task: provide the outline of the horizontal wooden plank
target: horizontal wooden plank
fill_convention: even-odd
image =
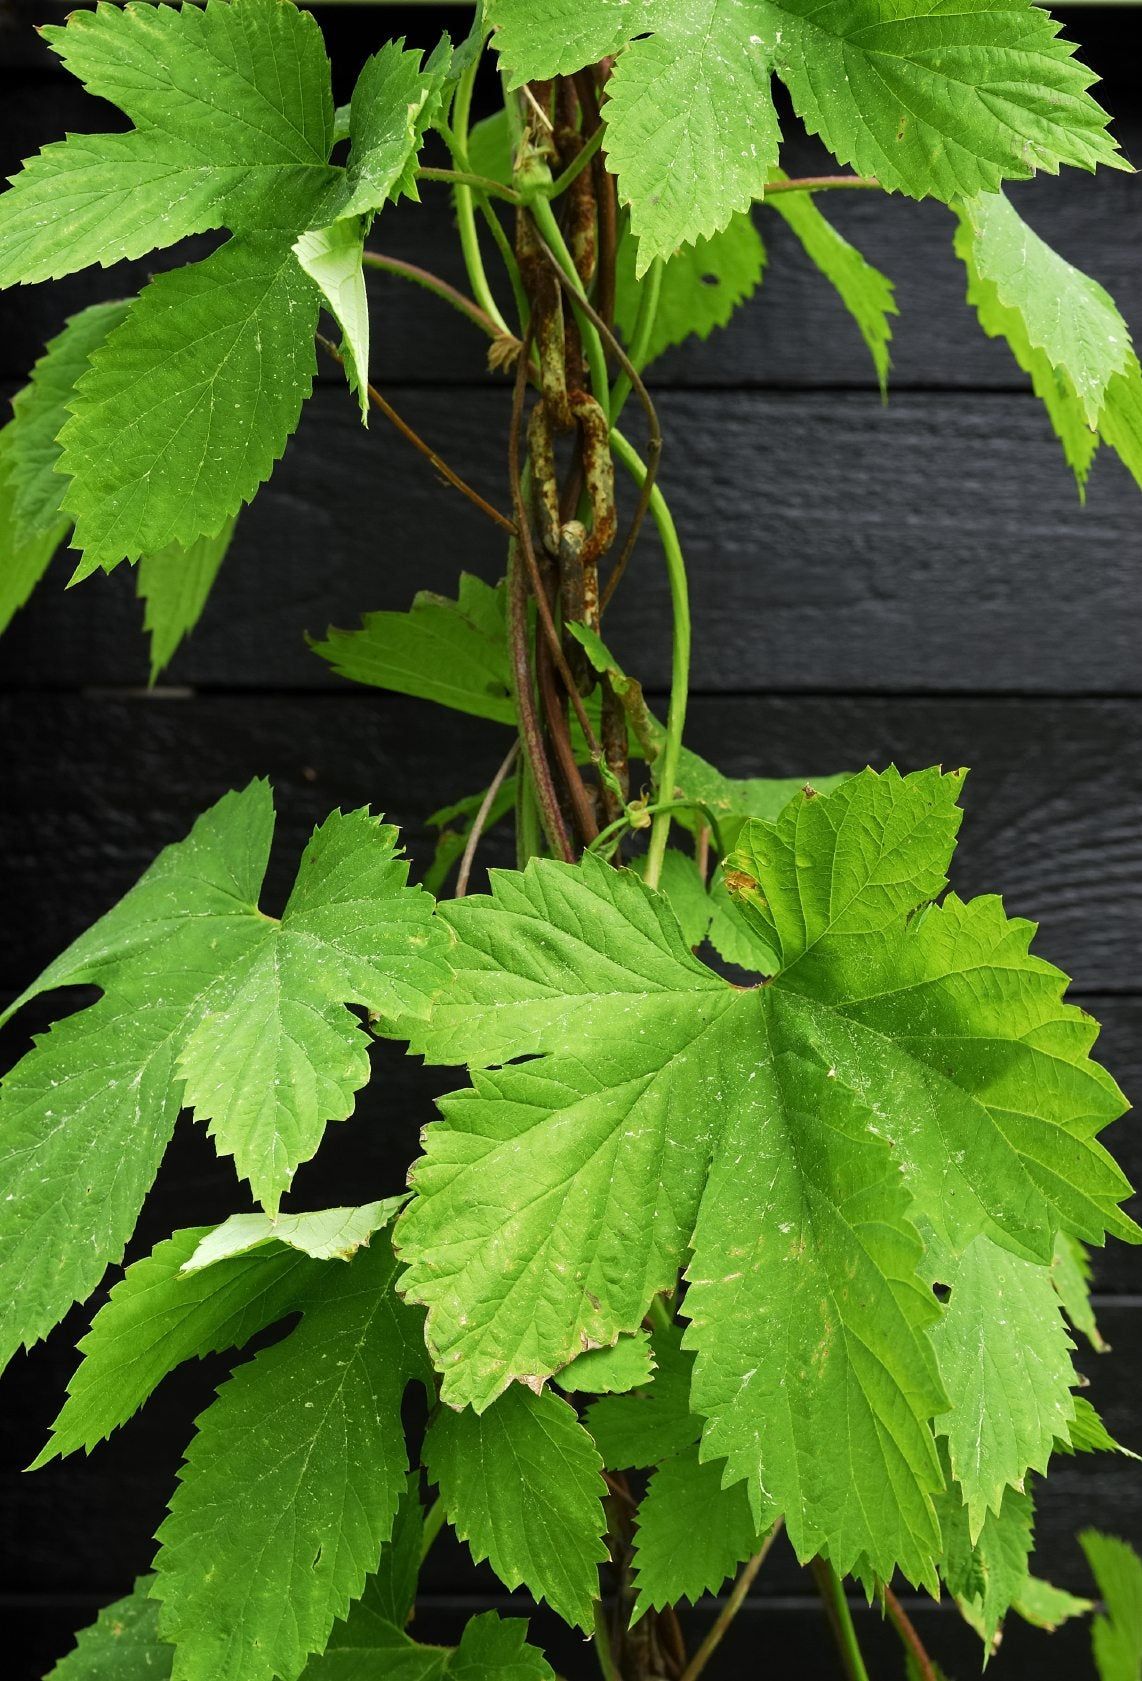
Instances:
[[[0,985],[20,986],[133,881],[160,846],[184,833],[196,814],[229,788],[266,773],[278,790],[280,847],[271,868],[269,903],[281,898],[307,831],[334,806],[373,803],[402,823],[417,862],[426,860],[426,814],[487,781],[505,749],[506,733],[499,727],[437,713],[430,705],[358,693],[317,702],[301,697],[0,696],[0,738],[5,741],[8,803],[0,813],[0,837],[8,901]],[[1041,921],[1040,948],[1089,992],[1138,989],[1142,925],[1142,832],[1137,805],[1142,786],[1142,733],[1137,702],[1111,701],[890,699],[816,696],[700,699],[693,703],[687,739],[732,774],[803,775],[891,760],[907,768],[938,762],[973,765],[954,883],[965,893],[1001,890],[1011,911]],[[492,839],[487,856],[505,862],[506,846]]]
[[[1023,388],[1026,382],[1004,346],[986,339],[965,302],[965,279],[951,243],[954,220],[944,206],[870,193],[834,193],[820,203],[842,232],[895,282],[900,312],[893,343],[894,387]],[[661,384],[775,387],[875,386],[874,370],[860,337],[831,288],[813,269],[784,223],[764,208],[757,215],[771,258],[761,294],[726,331],[670,354],[654,370]],[[1142,220],[1142,194],[1130,176],[1105,170],[1093,180],[1080,171],[1012,187],[1013,199],[1043,237],[1109,288],[1129,321],[1142,329],[1142,275],[1135,256]],[[382,382],[486,382],[485,341],[456,314],[400,281],[373,276],[374,372]],[[99,297],[130,295],[155,271],[210,248],[202,239],[174,253],[158,253],[108,271],[90,271],[47,285],[12,290],[0,297],[0,378],[22,379],[44,342],[70,313]],[[11,174],[25,157],[66,132],[122,127],[122,120],[65,76],[17,69],[5,74],[0,59],[0,101],[6,114],[0,141],[0,173]],[[465,286],[447,188],[430,186],[421,204],[386,209],[370,236],[373,247],[434,270]],[[825,152],[788,118],[784,164],[791,173],[814,174],[833,169]],[[1126,92],[1118,105],[1120,135],[1129,156],[1142,151],[1142,94]],[[372,37],[358,26],[335,47],[343,94]]]
[[[1084,509],[1038,404],[1030,397],[910,394],[882,408],[871,394],[665,393],[660,406],[666,438],[662,480],[673,506],[691,570],[695,626],[693,681],[698,690],[1137,692],[1142,678],[1137,642],[1139,492],[1115,458],[1098,462]],[[417,587],[453,592],[462,567],[494,579],[505,565],[502,532],[455,493],[379,418],[365,431],[346,392],[324,388],[314,397],[284,461],[243,519],[202,623],[168,671],[170,683],[243,688],[344,688],[303,642],[331,622],[353,626],[363,610],[406,607]],[[0,643],[0,686],[117,686],[146,682],[147,655],[129,567],[63,591],[72,562],[65,552]],[[507,392],[399,390],[392,397],[427,439],[492,501],[506,508]],[[608,623],[608,637],[649,687],[665,687],[670,672],[670,603],[656,538],[650,524]]]

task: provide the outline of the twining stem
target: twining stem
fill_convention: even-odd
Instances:
[[[651,490],[649,509],[657,527],[665,558],[672,605],[672,672],[670,698],[663,746],[659,761],[658,786],[665,802],[674,801],[688,697],[691,644],[691,623],[685,563],[673,517],[657,483]],[[648,887],[657,888],[660,879],[671,821],[670,809],[661,809],[654,815],[644,877]],[[648,469],[622,432],[612,429],[611,438],[613,451],[640,488],[645,482]]]
[[[493,297],[484,267],[476,224],[473,187],[465,181],[455,186],[455,199],[460,243],[470,284],[479,304],[503,332],[509,332],[509,328]],[[467,174],[467,140],[473,88],[479,59],[474,59],[460,77],[453,106],[453,130],[448,139],[460,172]]]
[[[483,513],[503,530],[514,535],[516,530],[515,523],[486,500],[451,468],[403,418],[373,385],[366,383],[365,389],[370,401],[417,450],[428,459],[445,480],[458,490]],[[315,339],[332,359],[344,367],[344,358],[336,346],[319,332]]]
[[[475,854],[496,799],[518,756],[519,744],[518,738],[512,745],[494,776],[474,817],[460,862],[455,891],[455,898],[461,898],[466,895]]]
[[[812,192],[841,189],[878,190],[881,184],[876,178],[841,174],[782,179],[767,183],[763,190],[763,197],[769,197],[777,193],[804,191]]]
[[[530,203],[530,210],[541,236],[571,285],[572,300],[591,376],[593,394],[605,413],[610,413],[609,380],[602,341],[594,321],[580,304],[587,302],[583,285],[550,203],[543,197],[537,197]]]
[[[640,288],[639,309],[629,353],[630,362],[640,372],[648,359],[648,352],[657,312],[662,282],[662,262],[655,258]],[[611,394],[610,415],[612,425],[618,424],[623,409],[634,387],[629,373],[623,368]]]
[[[601,145],[604,133],[604,126],[599,124],[580,150],[575,158],[551,183],[546,189],[546,196],[553,198],[560,196],[590,163]]]
[[[921,1681],[937,1681],[935,1666],[923,1645],[913,1624],[891,1588],[885,1583],[883,1590],[885,1608],[905,1647],[911,1652]]]
[[[417,178],[473,189],[478,192],[500,198],[515,205],[520,203],[520,196],[515,190],[492,178],[483,176],[466,169],[452,169],[429,166],[419,166],[416,171]]]
[[[515,537],[509,545],[507,582],[508,598],[508,634],[513,687],[522,753],[531,774],[531,785],[543,830],[555,856],[566,862],[574,862],[574,850],[563,818],[545,749],[536,703],[529,642],[528,586],[523,567],[519,541]]]
[[[605,1609],[601,1601],[596,1601],[594,1609],[594,1643],[600,1668],[606,1681],[621,1681],[620,1673],[614,1658]]]
[[[672,812],[682,810],[700,813],[705,819],[705,826],[708,831],[712,827],[717,836],[717,820],[711,809],[702,801],[683,799],[666,802],[657,802],[638,808],[642,816],[654,816],[657,812],[668,809]],[[637,826],[634,814],[629,809],[599,833],[588,848],[591,852],[599,851],[612,839],[626,830]],[[720,856],[725,857],[724,845],[719,835],[716,842]]]
[[[779,1517],[758,1550],[742,1568],[729,1597],[710,1630],[683,1672],[680,1681],[696,1681],[721,1641],[748,1594],[751,1587],[781,1529],[782,1521]]]
[[[847,1681],[869,1681],[842,1582],[830,1562],[818,1556],[812,1562],[812,1569],[835,1640]]]
[[[363,265],[406,279],[424,288],[456,309],[490,338],[499,339],[505,337],[502,329],[475,301],[432,272],[411,263],[382,253],[365,250],[362,255]]]

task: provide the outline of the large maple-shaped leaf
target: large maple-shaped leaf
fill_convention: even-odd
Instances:
[[[0,199],[0,285],[42,280],[144,254],[194,233],[220,227],[301,229],[339,174],[328,166],[334,125],[329,66],[319,29],[309,15],[269,0],[213,0],[206,6],[100,6],[42,31],[68,67],[92,92],[116,104],[137,126],[128,134],[73,135],[47,147],[23,169]]]
[[[63,504],[77,523],[72,546],[85,552],[80,574],[219,531],[268,477],[295,427],[315,373],[314,331],[319,307],[316,289],[281,235],[253,234],[234,237],[204,261],[156,277],[132,306],[125,320],[103,344],[74,392],[71,418],[61,432],[61,471],[71,478]]]
[[[227,796],[199,820],[188,839],[167,849],[124,900],[48,968],[18,1003],[52,987],[94,981],[105,993],[98,1003],[60,1022],[21,1060],[0,1087],[0,1184],[7,1211],[0,1242],[0,1359],[45,1334],[72,1302],[90,1293],[108,1261],[119,1259],[183,1104],[209,1119],[220,1150],[233,1156],[273,1210],[296,1165],[315,1151],[326,1122],[350,1114],[354,1093],[368,1078],[368,1040],[348,1007],[418,1011],[444,974],[433,954],[440,948],[427,894],[406,886],[407,866],[397,853],[395,831],[362,812],[334,815],[313,835],[280,923],[257,906],[274,823],[270,792],[262,782]]]
[[[430,1478],[438,1484],[447,1517],[478,1563],[487,1557],[502,1582],[511,1590],[523,1584],[571,1624],[590,1630],[593,1602],[598,1596],[598,1564],[607,1557],[601,1464],[595,1446],[568,1403],[550,1392],[537,1395],[515,1386],[485,1412],[441,1410],[430,1425],[423,1455]]]
[[[387,1242],[361,1251],[347,1267],[326,1266],[303,1303],[299,1328],[239,1369],[200,1418],[166,1519],[160,1530],[153,1594],[162,1601],[160,1635],[176,1645],[174,1681],[293,1681],[359,1595],[392,1530],[408,1469],[400,1409],[407,1382],[428,1376],[416,1317],[393,1294],[394,1257]]]
[[[887,7],[878,0],[843,0],[824,8],[808,0],[561,0],[538,9],[530,0],[489,0],[488,12],[511,84],[575,70],[604,56],[620,53],[607,87],[607,153],[640,243],[640,268],[683,243],[712,234],[762,192],[778,157],[779,131],[770,85],[774,73],[786,84],[798,115],[838,158],[895,190],[952,200],[1067,163],[1087,168],[1119,161],[1102,111],[1087,91],[1095,78],[1077,62],[1056,23],[1026,0],[900,0]]]
[[[1060,1000],[1063,977],[1027,952],[1029,926],[1007,921],[995,900],[920,909],[942,889],[959,822],[960,775],[865,772],[825,796],[799,795],[776,823],[748,823],[726,873],[730,889],[778,962],[774,980],[755,988],[731,987],[694,958],[666,902],[632,876],[587,859],[580,868],[541,863],[495,876],[492,893],[441,910],[456,934],[455,979],[426,1024],[409,1024],[413,1044],[435,1060],[514,1064],[475,1071],[471,1089],[445,1100],[412,1177],[417,1195],[396,1228],[408,1295],[428,1307],[428,1337],[450,1402],[484,1407],[513,1380],[543,1381],[588,1346],[637,1328],[655,1292],[671,1290],[690,1250],[687,1345],[695,1350],[692,1408],[707,1420],[704,1451],[749,1485],[757,1528],[782,1511],[802,1557],[824,1548],[842,1572],[864,1555],[882,1575],[894,1564],[930,1582],[939,1534],[929,1496],[941,1483],[931,1421],[947,1407],[929,1334],[939,1306],[920,1276],[923,1248],[911,1217],[920,1211],[956,1255],[981,1231],[1015,1253],[1049,1262],[1055,1230],[1134,1232],[1116,1207],[1126,1182],[1093,1135],[1123,1107],[1116,1086],[1088,1057],[1094,1028]]]

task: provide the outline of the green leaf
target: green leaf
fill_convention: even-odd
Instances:
[[[1064,1231],[1057,1235],[1051,1266],[1052,1280],[1067,1317],[1075,1330],[1084,1335],[1095,1351],[1104,1352],[1109,1349],[1099,1330],[1090,1297],[1091,1263],[1086,1246]]]
[[[714,330],[726,326],[735,310],[754,293],[761,281],[766,259],[765,248],[748,212],[735,214],[724,229],[679,251],[663,263],[658,303],[643,365],[653,362],[665,351],[693,336],[706,340]],[[620,241],[617,257],[616,288],[616,318],[626,341],[630,345],[639,313],[640,289],[635,277],[636,241],[629,234]]]
[[[328,661],[339,674],[355,681],[413,696],[499,723],[514,724],[515,714],[508,662],[503,585],[493,588],[467,573],[461,575],[456,601],[424,590],[418,593],[409,612],[377,612],[365,615],[361,629],[352,633],[331,628],[324,642],[313,643],[315,651]]]
[[[389,1224],[406,1199],[402,1195],[358,1207],[345,1207],[299,1214],[279,1214],[275,1220],[262,1213],[234,1215],[205,1235],[181,1269],[186,1275],[277,1242],[318,1260],[348,1260],[380,1230]]]
[[[501,1619],[495,1612],[487,1611],[472,1617],[465,1627],[459,1645],[449,1660],[446,1673],[457,1681],[554,1681],[554,1673],[541,1652],[527,1643],[528,1622],[520,1619]]]
[[[43,576],[68,529],[68,522],[62,518],[41,534],[28,538],[22,535],[16,521],[15,508],[16,496],[11,476],[12,449],[14,426],[11,422],[0,429],[0,633],[6,628],[17,611],[26,603],[32,591]]]
[[[569,1393],[606,1394],[624,1393],[650,1383],[653,1375],[654,1363],[649,1334],[642,1329],[630,1335],[622,1337],[610,1347],[587,1350],[564,1368],[557,1380],[560,1388]]]
[[[34,366],[29,383],[13,400],[14,423],[11,434],[10,473],[14,494],[14,519],[18,537],[25,541],[60,530],[61,503],[67,480],[56,471],[60,456],[58,434],[69,417],[69,406],[78,380],[87,370],[92,355],[123,320],[129,307],[126,303],[95,304],[71,317],[61,332],[51,340]]]
[[[368,425],[368,400],[370,325],[362,257],[366,232],[366,218],[358,216],[341,220],[301,235],[292,248],[301,267],[321,290],[323,300],[342,333],[341,352],[350,389],[357,394],[363,425]]]
[[[368,1078],[368,1037],[346,1006],[415,1012],[443,977],[428,896],[405,886],[407,867],[396,851],[396,833],[362,812],[330,817],[311,840],[281,923],[257,908],[274,817],[268,785],[254,782],[244,793],[228,795],[198,821],[187,840],[166,849],[129,895],[50,966],[12,1008],[55,986],[95,982],[106,994],[98,1003],[59,1022],[37,1042],[0,1086],[0,1194],[9,1212],[0,1233],[0,1361],[47,1333],[72,1303],[90,1294],[108,1262],[120,1259],[183,1102],[214,1120],[215,1139],[261,1187],[272,1210],[296,1163],[317,1148],[326,1121],[350,1113],[355,1089]]]
[[[75,1649],[53,1666],[45,1681],[170,1681],[175,1655],[174,1648],[160,1641],[157,1630],[158,1606],[148,1596],[153,1578],[141,1577],[129,1595],[102,1609],[95,1622],[79,1633]]]
[[[782,964],[768,985],[735,989],[694,959],[664,898],[590,856],[578,867],[535,861],[523,872],[493,872],[492,891],[439,909],[453,933],[453,980],[426,1022],[408,1025],[413,1048],[433,1060],[475,1064],[471,1088],[445,1099],[411,1177],[416,1195],[395,1229],[408,1297],[428,1308],[427,1335],[449,1404],[485,1408],[513,1379],[542,1383],[581,1351],[638,1328],[655,1294],[671,1292],[690,1251],[687,1343],[696,1353],[691,1406],[707,1420],[703,1450],[749,1486],[758,1530],[783,1511],[800,1558],[824,1549],[843,1574],[861,1560],[883,1577],[897,1564],[912,1580],[932,1582],[939,1533],[929,1495],[941,1485],[932,1421],[947,1409],[929,1333],[940,1309],[923,1276],[919,1218],[957,1258],[981,1232],[1025,1259],[1049,1262],[1055,1231],[1135,1233],[1116,1207],[1127,1186],[1094,1135],[1122,1111],[1118,1088],[1088,1057],[1094,1029],[1083,1013],[1060,1004],[1063,976],[1026,951],[1031,931],[987,899],[922,908],[943,886],[959,823],[960,774],[865,772],[826,795],[799,795],[775,823],[748,823],[726,880]]]
[[[796,112],[837,158],[894,190],[953,201],[1067,163],[1092,170],[1099,163],[1121,165],[1103,113],[1087,91],[1095,78],[1076,61],[1056,22],[1024,0],[967,0],[953,12],[940,0],[901,0],[889,16],[876,0],[844,0],[824,11],[809,0],[703,0],[665,7],[650,0],[559,0],[539,11],[526,0],[490,0],[488,13],[511,85],[568,72],[618,52],[607,89],[607,153],[639,242],[639,270],[683,244],[714,233],[762,192],[776,161],[780,135],[769,83],[774,72],[786,83]]]
[[[292,1311],[321,1270],[283,1247],[232,1260],[209,1277],[187,1276],[184,1269],[210,1228],[189,1228],[160,1243],[150,1255],[128,1267],[78,1346],[82,1359],[68,1387],[68,1396],[34,1468],[82,1448],[89,1451],[131,1418],[169,1373],[187,1360],[244,1345],[252,1336]]]
[[[1068,1425],[1069,1440],[1060,1440],[1056,1445],[1060,1452],[1114,1452],[1136,1460],[1140,1456],[1116,1441],[1110,1434],[1098,1413],[1086,1397],[1080,1394],[1074,1398],[1075,1415]]]
[[[1017,312],[1031,348],[1043,354],[1080,400],[1088,427],[1096,428],[1112,378],[1126,370],[1131,348],[1130,332],[1106,290],[1056,253],[1024,221],[1002,193],[983,193],[958,205],[957,249],[970,269],[992,288],[1002,308]]]
[[[145,604],[144,629],[151,639],[150,678],[152,685],[172,658],[182,640],[197,625],[232,538],[236,522],[233,517],[225,522],[216,535],[201,537],[185,547],[177,543],[139,558],[136,590]]]
[[[761,1546],[744,1484],[722,1488],[723,1463],[711,1460],[701,1462],[695,1446],[668,1460],[653,1473],[640,1505],[633,1554],[634,1576],[637,1598],[631,1620],[637,1620],[650,1608],[659,1609],[686,1599],[692,1604],[704,1593],[717,1593],[726,1579]]]
[[[329,67],[319,30],[311,18],[267,0],[215,0],[202,7],[105,7],[71,16],[65,26],[49,26],[41,33],[92,92],[115,103],[137,126],[130,134],[72,135],[31,159],[0,200],[0,286],[58,277],[95,263],[106,265],[174,243],[189,234],[224,226],[247,231],[275,226],[298,230],[335,177],[327,162],[333,138]]]
[[[693,1356],[681,1348],[682,1327],[673,1322],[667,1327],[655,1331],[652,1342],[655,1369],[652,1380],[640,1393],[616,1395],[592,1403],[586,1413],[587,1424],[608,1468],[620,1470],[652,1467],[698,1443],[702,1423],[689,1409]]]
[[[951,1406],[937,1421],[937,1430],[947,1438],[952,1472],[961,1489],[972,1540],[980,1533],[987,1511],[999,1514],[1007,1486],[1021,1490],[1028,1470],[1044,1472],[1057,1437],[1067,1442],[1076,1404],[1070,1390],[1079,1380],[1070,1356],[1074,1346],[1065,1328],[1049,1267],[1025,1260],[979,1235],[941,1275],[940,1281],[952,1288],[941,1322],[932,1332],[942,1382]],[[987,1326],[989,1334],[981,1340],[980,1326]]]
[[[447,70],[448,51],[436,53],[422,71],[422,53],[404,49],[401,42],[390,41],[365,62],[354,89],[350,110],[350,150],[346,168],[317,209],[315,220],[326,222],[373,213],[403,193],[416,199],[415,161]]]
[[[939,1572],[969,1625],[979,1634],[988,1655],[997,1647],[1002,1620],[1028,1584],[1028,1564],[1033,1538],[1033,1506],[1029,1495],[1009,1488],[1003,1496],[1001,1510],[988,1513],[977,1535],[973,1536],[959,1487],[953,1481],[937,1501],[944,1547]]]
[[[1052,1633],[1067,1620],[1088,1614],[1093,1608],[1092,1601],[1071,1594],[1040,1578],[1028,1574],[1011,1606],[1026,1622]]]
[[[154,1595],[161,1600],[160,1632],[179,1647],[175,1673],[180,1681],[294,1681],[310,1654],[323,1649],[336,1620],[345,1617],[390,1536],[409,1469],[400,1417],[403,1391],[412,1378],[427,1378],[416,1320],[393,1294],[394,1262],[387,1243],[361,1250],[348,1267],[325,1268],[304,1303],[299,1328],[240,1368],[201,1417],[159,1538]]]
[[[1098,1588],[1104,1609],[1092,1622],[1092,1644],[1100,1681],[1137,1681],[1142,1671],[1142,1560],[1128,1542],[1088,1528],[1080,1534],[1079,1539]]]
[[[711,901],[694,858],[674,848],[668,848],[662,860],[659,889],[667,898],[683,932],[687,944],[693,948],[699,946],[705,937],[711,918]],[[642,877],[647,860],[645,854],[632,861],[632,870]]]
[[[810,260],[832,285],[855,322],[873,360],[883,395],[886,391],[891,360],[888,348],[892,335],[889,317],[898,314],[892,283],[863,257],[820,212],[811,193],[797,191],[773,194],[765,201],[794,232]],[[775,178],[785,179],[784,172],[778,171]]]
[[[236,237],[199,263],[156,277],[132,305],[126,319],[105,341],[75,389],[73,415],[61,433],[61,470],[71,478],[63,503],[77,523],[72,545],[84,552],[79,574],[220,531],[268,476],[295,428],[315,370],[313,339],[317,313],[317,292],[289,249],[290,240],[262,234]]]
[[[430,1477],[438,1485],[447,1517],[461,1540],[467,1541],[477,1564],[486,1558],[508,1590],[524,1584],[536,1598],[544,1599],[569,1624],[591,1630],[593,1601],[599,1596],[597,1564],[607,1557],[601,1464],[595,1446],[568,1403],[547,1391],[537,1394],[515,1385],[485,1412],[439,1410],[429,1426],[423,1458]]]

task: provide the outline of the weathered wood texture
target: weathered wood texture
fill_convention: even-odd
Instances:
[[[827,212],[898,283],[893,398],[883,409],[862,344],[835,299],[768,212],[759,213],[771,257],[761,296],[727,332],[663,359],[654,380],[668,439],[664,472],[692,567],[697,643],[689,741],[734,774],[806,774],[867,763],[972,765],[955,884],[963,893],[1002,890],[1010,910],[1041,922],[1037,948],[1073,975],[1075,997],[1105,1024],[1100,1053],[1127,1090],[1142,1090],[1142,675],[1138,643],[1141,500],[1113,459],[1098,463],[1083,510],[1044,421],[1008,353],[983,338],[966,306],[946,210],[857,194],[833,196]],[[415,862],[430,855],[429,811],[486,780],[504,751],[498,729],[344,686],[305,648],[304,633],[407,602],[418,587],[451,590],[461,566],[493,579],[503,567],[499,539],[377,420],[363,433],[333,369],[327,370],[284,462],[247,516],[201,627],[152,696],[129,572],[65,593],[66,557],[0,645],[0,852],[5,864],[0,996],[11,993],[126,888],[155,853],[225,789],[266,773],[277,787],[279,826],[266,903],[280,901],[309,828],[332,807],[373,803],[404,824]],[[0,1608],[8,1677],[35,1681],[93,1612],[144,1568],[184,1442],[227,1364],[210,1360],[170,1381],[141,1417],[92,1457],[24,1476],[62,1395],[89,1307],[7,1374],[0,1389]],[[377,377],[400,408],[492,499],[506,501],[502,443],[507,395],[458,317],[383,277],[373,282]],[[375,1082],[298,1181],[298,1201],[314,1206],[397,1190],[434,1097],[455,1079],[378,1045]],[[1142,326],[1142,193],[1127,176],[1074,174],[1016,189],[1020,206],[1046,238],[1109,285],[1136,327]],[[48,0],[11,0],[0,15],[0,169],[66,130],[121,125],[61,76],[29,24],[67,9]],[[1076,1591],[1087,1585],[1073,1531],[1091,1521],[1142,1541],[1142,1477],[1125,1463],[1093,1458],[1059,1464],[1041,1501],[1040,1566]],[[752,1676],[763,1649],[779,1673],[823,1681],[837,1672],[808,1583],[783,1553],[724,1648],[720,1674]],[[1142,1274],[1135,1250],[1097,1257],[1100,1316],[1114,1354],[1079,1357],[1110,1428],[1139,1446]],[[67,315],[97,298],[127,293],[182,252],[0,297],[0,389],[9,394]],[[200,1131],[184,1121],[145,1212],[132,1256],[176,1226],[219,1218],[235,1206],[235,1183]],[[1103,75],[1128,151],[1142,156],[1142,19],[1126,9],[1074,12],[1069,29]],[[656,692],[669,673],[668,605],[655,542],[646,541],[636,562],[637,607],[616,605],[611,639]],[[418,1629],[448,1639],[470,1611],[499,1601],[493,1579],[446,1545],[432,1556]],[[373,243],[459,279],[446,192],[427,188],[424,205],[385,213]],[[1090,1674],[1083,1628],[1047,1639],[1012,1628],[994,1672],[1001,1678]],[[368,6],[324,10],[341,99],[381,23]],[[947,1612],[917,1604],[916,1616],[951,1673],[971,1673],[978,1649]],[[465,7],[389,8],[383,22],[421,45],[466,23]],[[592,1672],[587,1650],[541,1614],[534,1629],[567,1681]],[[866,1612],[860,1623],[875,1681],[901,1672],[892,1633]],[[1111,1138],[1128,1171],[1142,1179],[1142,1135],[1128,1118]],[[39,1003],[0,1042],[5,1064],[51,1016]],[[820,156],[806,140],[792,141],[793,168],[814,168]],[[505,839],[491,836],[485,861],[508,862]]]

